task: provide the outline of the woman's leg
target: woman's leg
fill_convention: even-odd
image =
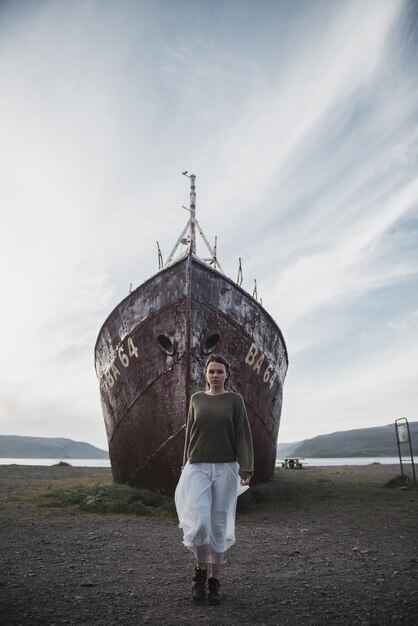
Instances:
[[[220,579],[221,569],[221,564],[217,564],[213,563],[211,565],[211,577],[215,578],[219,580]]]
[[[211,544],[212,548],[211,557],[211,576],[208,581],[208,599],[210,604],[219,605],[221,601],[220,586],[221,565],[223,561],[223,554],[231,543],[227,539],[228,523],[231,507],[235,510],[237,494],[238,476],[238,469],[236,463],[227,463],[223,464],[215,464],[214,469],[214,479],[212,485],[211,520]]]
[[[224,553],[235,541],[235,535],[234,531],[235,521],[235,511],[237,495],[238,475],[238,465],[235,463],[226,463],[222,464],[214,464],[214,479],[212,483],[211,496],[211,514],[210,535],[212,576],[218,578],[221,571],[221,565],[224,560]]]
[[[219,605],[221,601],[220,586],[219,575],[220,577],[220,565],[216,565],[212,564],[212,576],[208,580],[208,598],[209,604],[214,605]]]
[[[211,485],[210,472],[208,472],[208,468],[195,466],[191,471],[189,487],[189,503],[188,512],[192,514],[193,524],[188,539],[192,545],[188,545],[194,553],[196,561],[196,565],[192,582],[192,597],[195,602],[203,602],[206,597],[206,585],[208,573],[207,568],[207,562],[209,559],[209,534],[211,499]]]
[[[193,601],[198,602],[204,602],[206,595],[207,569],[207,568],[201,568],[198,564],[195,568],[194,575],[192,581],[192,597]]]

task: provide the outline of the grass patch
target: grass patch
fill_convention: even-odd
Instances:
[[[259,483],[253,486],[238,498],[237,503],[237,513],[240,514],[262,509],[266,506],[272,505],[284,502],[290,502],[297,493],[291,486],[282,483],[277,480],[272,480],[265,483]]]
[[[125,485],[113,483],[109,484],[96,484],[56,490],[36,497],[37,505],[54,508],[73,508],[86,512],[102,514],[123,514],[159,518],[174,518],[176,514],[173,499],[156,493],[147,489],[138,489]]]
[[[385,488],[400,489],[404,489],[411,486],[411,481],[409,476],[402,475],[398,475],[392,479],[387,482],[384,486]]]
[[[393,500],[397,504],[400,494],[395,491],[389,492],[383,488],[383,483],[369,482],[354,475],[351,477],[342,472],[336,471],[329,477],[323,477],[319,471],[307,472],[303,475],[279,470],[271,481],[254,485],[237,499],[237,513],[248,513],[256,511],[265,511],[275,509],[286,510],[314,505],[325,506],[341,503],[345,506],[360,505],[369,505],[371,501],[378,501],[385,505]]]
[[[403,500],[405,492],[414,497],[418,496],[418,491],[398,483],[387,485],[402,488],[383,489],[384,483],[389,479],[388,473],[368,475],[368,471],[311,469],[303,472],[290,472],[279,469],[271,481],[254,485],[237,499],[237,514],[257,513],[278,510],[282,511],[306,508],[308,506],[338,506],[341,502],[345,507],[356,506],[369,506],[372,502],[374,507],[398,506]],[[106,514],[140,516],[158,519],[177,519],[173,497],[164,496],[147,489],[139,489],[111,482],[110,477],[103,477],[103,471],[96,475],[90,475],[88,481],[75,483],[66,476],[56,484],[36,484],[36,494],[21,495],[19,499],[26,498],[34,505],[46,507],[68,509],[98,514]]]

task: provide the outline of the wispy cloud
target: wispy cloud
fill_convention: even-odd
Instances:
[[[239,256],[243,257],[246,288],[257,277],[264,304],[284,331],[291,359],[283,417],[283,439],[294,440],[319,431],[355,426],[369,415],[368,425],[382,422],[403,396],[405,412],[416,400],[412,359],[418,333],[412,313],[418,309],[417,297],[408,285],[417,285],[418,203],[418,84],[413,59],[418,47],[412,23],[417,18],[409,2],[366,1],[326,2],[286,3],[265,1],[258,5],[247,2],[203,3],[127,2],[117,7],[97,2],[44,2],[4,8],[0,29],[0,69],[5,96],[0,103],[2,228],[0,234],[1,284],[9,306],[0,310],[1,324],[5,330],[0,413],[5,432],[79,437],[85,431],[90,441],[106,445],[91,354],[99,327],[119,300],[156,270],[156,238],[167,256],[188,217],[180,206],[187,201],[187,184],[178,174],[186,168],[197,173],[199,219],[210,239],[218,234],[222,266],[234,278]],[[391,357],[397,369],[389,386],[390,370],[383,362]],[[385,394],[378,396],[379,381],[385,380]]]
[[[390,423],[399,417],[405,416],[416,420],[418,366],[416,356],[418,348],[418,328],[416,324],[412,336],[393,337],[388,329],[385,343],[371,354],[358,352],[354,358],[341,366],[330,357],[327,366],[318,370],[314,368],[299,376],[294,376],[290,373],[286,392],[282,436],[286,440],[298,440],[325,433]]]

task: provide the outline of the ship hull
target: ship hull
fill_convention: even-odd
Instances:
[[[274,473],[277,436],[280,422],[283,388],[288,362],[286,347],[279,328],[261,305],[233,282],[192,255],[188,255],[161,271],[126,297],[110,315],[100,331],[95,350],[95,365],[100,384],[100,390],[113,476],[116,481],[139,487],[145,487],[169,494],[173,493],[181,471],[187,411],[191,394],[204,388],[203,365],[212,351],[224,355],[231,364],[230,388],[243,396],[246,405],[253,437],[255,457],[255,478],[260,481],[267,481]]]

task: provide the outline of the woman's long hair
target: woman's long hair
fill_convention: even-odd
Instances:
[[[230,375],[230,366],[228,362],[225,358],[221,356],[216,354],[211,354],[207,359],[205,363],[204,371],[205,375],[209,366],[212,362],[223,364],[225,368],[227,376],[224,384],[224,388],[228,390],[228,386]],[[206,390],[210,389],[209,382],[208,384],[207,380],[205,376]]]

